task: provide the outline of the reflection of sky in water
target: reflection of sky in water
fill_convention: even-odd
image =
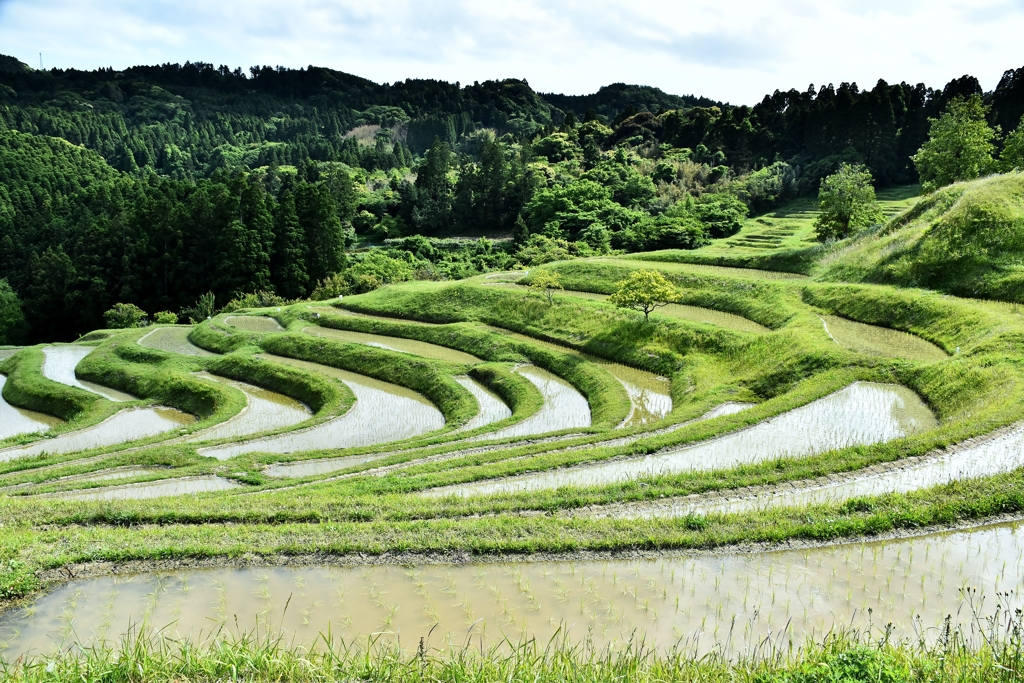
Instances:
[[[593,486],[639,477],[698,469],[722,468],[787,456],[807,455],[849,446],[884,442],[936,426],[935,418],[918,396],[907,388],[895,385],[858,382],[840,391],[746,429],[705,442],[637,459],[623,460],[460,486],[450,492],[468,495],[541,489],[570,485]]]
[[[538,412],[518,423],[502,429],[476,437],[469,440],[500,439],[532,435],[568,429],[589,427],[591,423],[590,409],[586,399],[573,387],[563,379],[541,368],[534,366],[522,366],[515,370],[537,387],[544,399],[543,405]]]
[[[260,432],[296,425],[313,417],[310,409],[298,401],[278,393],[266,390],[256,386],[219,377],[205,373],[200,376],[208,380],[230,385],[240,390],[246,395],[247,405],[242,412],[222,423],[189,437],[188,441],[207,441],[217,439],[248,436]]]
[[[43,414],[18,408],[7,403],[0,393],[0,439],[4,439],[12,436],[46,431],[62,421],[57,418]],[[7,377],[0,375],[0,391],[1,393]]]
[[[24,447],[0,450],[0,462],[47,453],[67,453],[120,444],[139,439],[157,435],[194,422],[194,417],[176,410],[164,407],[123,410],[100,424],[39,442]]]
[[[934,642],[947,615],[970,636],[972,615],[960,587],[977,588],[986,598],[982,614],[992,613],[997,600],[1008,611],[1024,606],[1018,587],[1024,579],[1024,526],[1005,524],[964,532],[943,533],[911,539],[767,553],[628,560],[412,566],[261,568],[203,570],[99,578],[71,582],[0,618],[0,639],[8,662],[25,653],[48,653],[76,642],[86,647],[104,641],[114,646],[130,627],[163,628],[166,637],[202,640],[222,626],[250,631],[280,635],[286,643],[309,644],[329,628],[334,637],[364,642],[371,634],[412,651],[435,628],[426,645],[436,648],[488,645],[532,636],[545,643],[561,625],[575,641],[591,636],[597,646],[627,642],[634,635],[665,652],[680,642],[703,653],[720,644],[733,654],[748,651],[771,633],[781,647],[803,644],[804,637],[843,627],[882,629],[891,622],[894,638],[917,638],[914,620],[928,642]]]
[[[112,401],[123,402],[135,400],[134,396],[117,390],[78,379],[75,374],[75,369],[80,362],[93,351],[94,347],[80,346],[50,346],[43,349],[45,359],[42,368],[42,374],[47,378],[60,383],[98,394]]]
[[[353,391],[357,400],[345,414],[316,426],[306,429],[242,443],[211,447],[199,451],[201,455],[225,459],[249,452],[265,452],[282,453],[373,445],[409,438],[444,428],[445,421],[440,411],[422,396],[408,389],[331,367],[283,357],[264,355],[263,358],[339,379]]]

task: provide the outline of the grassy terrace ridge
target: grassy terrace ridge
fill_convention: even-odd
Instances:
[[[169,434],[117,447],[0,463],[0,608],[46,589],[59,569],[94,562],[200,560],[231,564],[283,556],[315,557],[326,562],[360,553],[370,557],[495,558],[510,555],[702,551],[739,545],[829,541],[983,522],[1000,516],[1024,516],[1024,469],[924,489],[812,505],[650,519],[598,518],[572,514],[589,507],[805,482],[928,455],[1024,422],[1024,317],[1016,304],[875,282],[823,279],[815,264],[808,277],[773,277],[735,265],[657,261],[664,253],[626,258],[578,259],[533,268],[522,283],[544,272],[557,272],[565,289],[609,295],[632,270],[656,268],[679,290],[681,304],[740,316],[766,328],[757,333],[655,313],[650,319],[602,300],[490,285],[480,278],[453,282],[407,282],[336,300],[232,312],[231,317],[270,316],[282,327],[229,324],[223,314],[192,328],[188,339],[214,356],[182,356],[138,345],[146,330],[102,331],[86,337],[96,348],[77,368],[80,377],[140,396],[140,404],[170,405],[200,418],[188,434],[229,419],[245,405],[240,390],[193,376],[202,370],[284,394],[310,406],[315,416],[305,423],[260,434],[280,434],[337,418],[353,408],[353,393],[342,381],[267,358],[284,357],[353,372],[416,391],[445,415],[445,427],[392,443],[289,453],[248,453],[222,462],[199,454],[201,446]],[[477,496],[424,497],[427,490],[660,453],[743,430],[860,382],[900,384],[914,391],[936,415],[938,427],[888,441],[727,467],[648,475],[623,481]],[[914,206],[909,191],[882,198],[890,211],[910,205],[883,228],[825,248],[809,244],[799,205],[705,250],[750,252],[743,264],[804,248],[835,266],[842,254],[867,254],[869,241],[956,213],[932,197]],[[61,430],[97,423],[125,406],[42,378],[40,348],[31,346],[0,363],[8,402],[71,419]],[[539,389],[514,369],[530,362],[562,378],[587,399],[592,427],[487,441],[487,433],[538,414],[545,406]],[[862,647],[841,639],[760,670],[709,660],[684,674],[670,658],[604,664],[625,675],[768,681]],[[116,483],[134,484],[201,475],[231,478],[240,488],[188,496],[101,501],[34,496],[111,487],[111,482],[75,478],[130,466],[148,468]],[[824,315],[909,333],[946,351],[926,360],[853,351],[834,341],[821,322]],[[601,366],[605,360],[670,378],[672,411],[652,424],[616,430],[632,407],[627,388]],[[312,325],[433,344],[470,354],[480,363],[443,361],[302,332]],[[457,380],[468,374],[508,404],[513,416],[469,432],[457,431],[477,414],[478,402]],[[151,665],[154,678],[194,675],[201,660],[143,643],[135,653]],[[265,670],[286,674],[290,653],[245,640],[222,654],[277,657]],[[342,463],[327,474],[274,477],[267,468],[328,459]],[[871,648],[877,666],[909,666],[907,658],[932,658],[932,650]],[[350,661],[316,661],[308,666],[371,679],[383,674]],[[702,421],[694,419],[728,400],[752,403],[747,410]],[[1016,181],[1012,176],[957,189],[961,197]],[[443,663],[420,661],[419,674],[454,675]],[[541,656],[532,665],[557,677],[559,659]],[[96,652],[94,664],[117,669],[116,655]],[[1009,270],[991,266],[987,281],[1006,284]],[[969,659],[974,667],[1003,656],[994,651]],[[24,680],[44,680],[42,670],[15,671]],[[494,664],[487,656],[465,670]],[[204,671],[221,671],[209,660]]]

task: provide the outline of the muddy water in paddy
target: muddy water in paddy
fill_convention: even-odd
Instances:
[[[905,539],[766,553],[676,556],[640,560],[562,561],[451,565],[216,569],[108,577],[74,581],[38,598],[32,605],[0,616],[0,639],[7,647],[2,656],[10,661],[25,654],[45,654],[74,645],[116,644],[129,627],[164,628],[164,636],[200,641],[222,627],[275,634],[289,643],[311,645],[321,632],[364,644],[371,635],[414,652],[422,636],[430,648],[485,646],[532,637],[546,643],[560,626],[568,629],[571,642],[592,637],[596,646],[619,645],[642,637],[647,645],[666,652],[678,643],[701,654],[721,643],[732,657],[747,652],[769,636],[775,646],[802,645],[805,637],[844,627],[873,628],[872,638],[891,622],[894,638],[917,638],[918,633],[935,643],[946,615],[970,637],[978,636],[963,589],[972,588],[985,598],[981,614],[990,614],[997,602],[1006,610],[1024,607],[1021,586],[1024,581],[1024,525],[1014,523]]]
[[[302,329],[306,333],[342,342],[362,344],[432,359],[475,365],[484,361],[469,354],[442,346],[419,341],[396,337],[350,331],[316,326]]]
[[[75,367],[95,349],[87,346],[50,346],[43,349],[45,359],[42,368],[43,376],[54,381],[101,395],[110,400],[117,402],[124,402],[136,400],[134,396],[117,390],[79,379],[75,375]]]
[[[902,358],[921,361],[934,361],[943,360],[949,357],[941,348],[917,336],[904,332],[848,320],[837,316],[821,315],[821,319],[827,333],[837,344],[854,351],[871,355]]]
[[[543,405],[537,413],[514,425],[472,438],[470,441],[498,439],[527,436],[568,429],[590,427],[591,418],[589,405],[584,397],[566,381],[547,371],[535,366],[520,366],[515,371],[523,376],[537,387],[544,399]]]
[[[477,401],[480,408],[478,414],[457,431],[470,431],[502,420],[511,417],[512,411],[499,397],[475,380],[469,377],[456,377],[455,380],[470,392]]]
[[[58,418],[37,412],[22,409],[11,405],[2,397],[2,391],[6,381],[6,377],[0,374],[0,439],[5,439],[16,435],[43,432],[63,422]]]
[[[858,382],[840,391],[746,429],[705,442],[636,459],[621,460],[465,485],[449,492],[461,495],[480,495],[572,486],[597,486],[630,479],[687,471],[723,468],[784,457],[804,456],[844,447],[884,442],[934,427],[938,422],[916,394],[903,386]]]
[[[403,387],[331,367],[272,355],[261,355],[264,359],[289,365],[342,380],[356,395],[356,402],[345,414],[319,425],[302,430],[242,443],[211,447],[198,451],[201,455],[224,459],[251,452],[289,453],[293,452],[374,445],[413,437],[443,428],[445,423],[443,416],[437,408],[421,395]]]
[[[296,425],[311,418],[314,414],[307,406],[287,396],[249,384],[232,380],[201,372],[198,376],[206,380],[226,384],[242,391],[246,395],[247,405],[242,412],[222,423],[191,436],[186,440],[191,442],[204,441],[234,437],[244,437],[271,430]]]
[[[284,328],[273,318],[266,316],[231,316],[224,319],[226,324],[248,332],[267,333],[281,332]]]
[[[44,439],[31,445],[0,450],[0,462],[47,453],[69,453],[107,446],[111,446],[161,434],[191,424],[195,421],[194,416],[167,407],[154,407],[123,410],[97,425],[49,439]]]
[[[130,484],[110,488],[92,489],[78,493],[70,493],[54,494],[63,499],[86,501],[138,500],[164,497],[174,497],[199,493],[236,489],[242,487],[234,481],[211,475],[173,479],[169,479],[146,483]]]
[[[191,343],[187,338],[193,327],[162,327],[156,329],[139,339],[138,343],[142,346],[180,355],[201,356],[213,356],[214,354]]]

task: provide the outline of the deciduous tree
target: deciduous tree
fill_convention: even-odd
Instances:
[[[641,311],[645,316],[645,321],[649,321],[649,314],[657,308],[665,306],[678,298],[678,293],[674,286],[670,284],[660,272],[652,270],[640,270],[632,272],[627,279],[618,283],[618,288],[611,296],[609,300],[618,307]]]
[[[870,172],[865,167],[846,164],[842,164],[838,172],[824,179],[819,190],[819,215],[815,222],[815,226],[820,239],[841,239],[849,236],[852,229],[864,227],[880,222],[884,216],[877,202]]]

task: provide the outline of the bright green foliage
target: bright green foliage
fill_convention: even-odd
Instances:
[[[649,314],[657,308],[662,307],[678,299],[678,292],[665,278],[660,272],[652,270],[639,270],[630,274],[628,278],[620,283],[617,290],[608,299],[617,306],[623,308],[627,308],[644,312],[645,320],[649,320]]]
[[[866,168],[843,163],[838,171],[823,180],[818,197],[820,214],[815,223],[819,239],[843,239],[850,236],[852,230],[880,223],[884,217],[877,202],[870,172]]]
[[[539,234],[535,234],[530,236],[527,242],[517,252],[516,256],[523,264],[533,266],[570,258],[569,244],[565,240],[552,238]]]
[[[104,313],[104,319],[106,326],[111,329],[115,329],[136,328],[145,326],[148,322],[148,316],[143,310],[133,304],[117,303],[110,309]]]
[[[276,295],[272,292],[262,290],[260,291],[252,292],[241,295],[230,301],[221,309],[221,313],[228,313],[249,308],[263,308],[277,306],[281,306],[287,303],[285,299]]]
[[[156,324],[176,324],[178,321],[178,314],[168,311],[161,311],[153,314],[153,322]]]
[[[1000,155],[999,164],[1002,171],[1024,170],[1024,117],[1022,117],[1022,121],[1014,131],[1008,135],[1004,143],[1003,149]]]
[[[310,296],[313,301],[322,301],[339,297],[350,293],[351,289],[349,282],[343,273],[336,273],[331,275],[319,282]]]
[[[17,295],[10,286],[6,279],[0,279],[0,344],[18,344],[22,339],[25,332],[25,320],[22,312],[21,303]]]
[[[719,238],[727,237],[737,232],[740,228],[748,212],[748,207],[734,195],[729,193],[709,193],[701,196],[694,202],[691,210],[693,214],[706,227],[707,231],[712,237]]]
[[[931,119],[929,139],[913,158],[923,186],[928,192],[955,182],[974,179],[992,171],[994,166],[993,153],[997,131],[990,127],[986,120],[988,109],[978,94],[966,99],[957,96],[948,105],[944,113],[937,119]]]
[[[192,324],[198,323],[210,318],[216,314],[215,299],[215,295],[211,292],[207,292],[199,297],[195,304],[191,307],[182,309],[182,316],[188,318]]]
[[[544,292],[548,300],[549,305],[553,305],[553,295],[554,291],[563,289],[561,277],[557,271],[543,270],[533,275],[530,281],[530,286],[538,290]]]

